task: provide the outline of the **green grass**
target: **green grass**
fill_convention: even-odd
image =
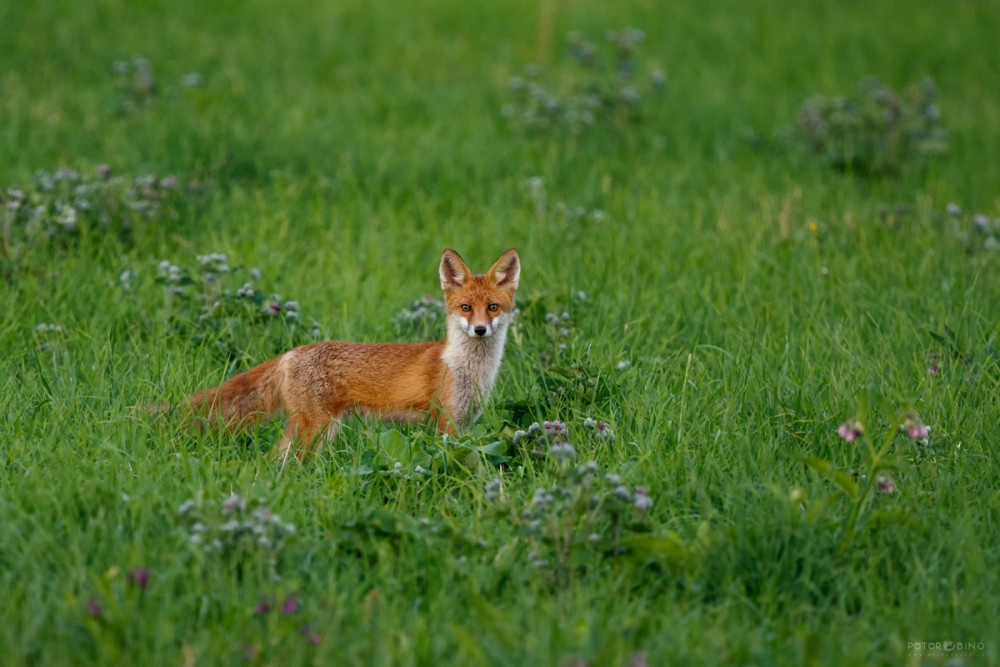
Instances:
[[[1000,10],[988,1],[752,3],[442,2],[175,2],[3,3],[0,11],[0,186],[29,189],[37,172],[108,165],[118,175],[168,174],[209,184],[202,195],[178,195],[173,217],[117,235],[88,227],[70,238],[5,240],[0,291],[0,518],[0,652],[7,664],[562,664],[627,665],[643,653],[650,664],[1000,664],[1000,467],[994,452],[1000,437],[1000,266],[967,214],[1000,218],[1000,66],[994,45]],[[168,301],[156,267],[164,259],[193,268],[196,255],[225,252],[234,266],[260,268],[262,289],[300,302],[303,322],[319,321],[325,338],[360,340],[413,338],[392,320],[411,300],[436,292],[439,252],[453,246],[479,271],[511,245],[522,252],[520,315],[489,410],[462,442],[443,441],[428,430],[355,422],[317,458],[283,469],[263,454],[276,440],[276,426],[248,436],[192,436],[179,424],[147,414],[299,340],[282,328],[233,320],[244,356],[231,361]],[[840,172],[770,139],[755,149],[743,139],[748,127],[767,139],[795,121],[801,103],[813,95],[846,94],[872,73],[897,89],[928,75],[936,80],[951,150],[930,164],[872,177]],[[647,31],[639,62],[664,68],[670,79],[660,98],[642,99],[643,121],[599,126],[584,135],[519,133],[501,118],[509,77],[538,61],[556,81],[573,69],[561,57],[564,33],[577,29],[601,44],[605,31],[632,25]],[[625,525],[622,553],[586,547],[585,514],[567,513],[559,526],[582,542],[565,565],[549,570],[532,566],[533,539],[514,516],[560,477],[558,466],[512,447],[513,431],[546,418],[568,422],[579,457],[648,490],[655,504],[637,525]],[[185,501],[220,502],[233,493],[260,499],[297,529],[270,565],[269,553],[252,547],[229,557],[203,551],[177,510]],[[157,105],[122,115],[110,66],[138,53],[150,60],[157,82]],[[933,428],[928,446],[889,435],[910,409]],[[868,439],[846,444],[836,428],[864,412]],[[586,416],[610,423],[615,443],[581,436]],[[555,203],[606,212],[604,219],[565,220]],[[877,473],[893,477],[896,494],[864,490]],[[278,606],[293,595],[298,611],[256,613],[262,599]],[[525,182],[541,177],[547,202],[538,208]],[[484,490],[497,476],[505,481],[499,507]],[[179,81],[189,71],[203,75],[204,87],[187,90]],[[544,316],[569,311],[568,337]],[[139,567],[151,574],[145,590],[127,579]],[[911,643],[971,642],[966,650]],[[944,214],[949,201],[966,211],[958,221]],[[127,292],[117,282],[125,270],[136,272]]]

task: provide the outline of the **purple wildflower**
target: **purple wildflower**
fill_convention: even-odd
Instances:
[[[85,601],[84,608],[85,612],[90,616],[94,618],[99,618],[102,614],[103,610],[99,599],[95,596],[91,596]]]
[[[145,589],[149,586],[150,573],[148,569],[144,568],[135,568],[130,570],[127,576],[127,580],[141,589]]]
[[[291,614],[296,613],[299,609],[299,604],[297,598],[293,595],[289,595],[285,600],[282,605],[281,610],[283,614]]]

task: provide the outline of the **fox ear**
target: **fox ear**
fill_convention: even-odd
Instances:
[[[442,290],[446,292],[466,286],[473,278],[473,273],[461,257],[454,251],[450,249],[445,249],[442,255],[439,270]]]
[[[516,290],[518,286],[520,271],[520,262],[518,252],[514,249],[509,249],[495,262],[488,272],[488,276],[493,282],[496,287],[501,287]]]

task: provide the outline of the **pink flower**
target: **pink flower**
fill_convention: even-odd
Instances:
[[[838,431],[839,436],[847,442],[851,442],[860,438],[863,434],[863,429],[861,423],[855,420],[845,422],[839,426]]]
[[[878,476],[877,483],[877,488],[880,493],[890,494],[895,493],[896,489],[894,482],[889,476]]]
[[[291,614],[297,612],[299,609],[299,604],[296,597],[293,594],[287,597],[282,605],[281,611],[285,614]]]
[[[900,427],[907,435],[911,439],[920,441],[928,439],[931,428],[922,422],[917,415],[913,413],[909,413],[904,420]]]

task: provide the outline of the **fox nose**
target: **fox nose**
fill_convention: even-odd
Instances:
[[[474,331],[476,335],[482,337],[487,333],[487,327],[483,325],[478,325],[474,327]]]

